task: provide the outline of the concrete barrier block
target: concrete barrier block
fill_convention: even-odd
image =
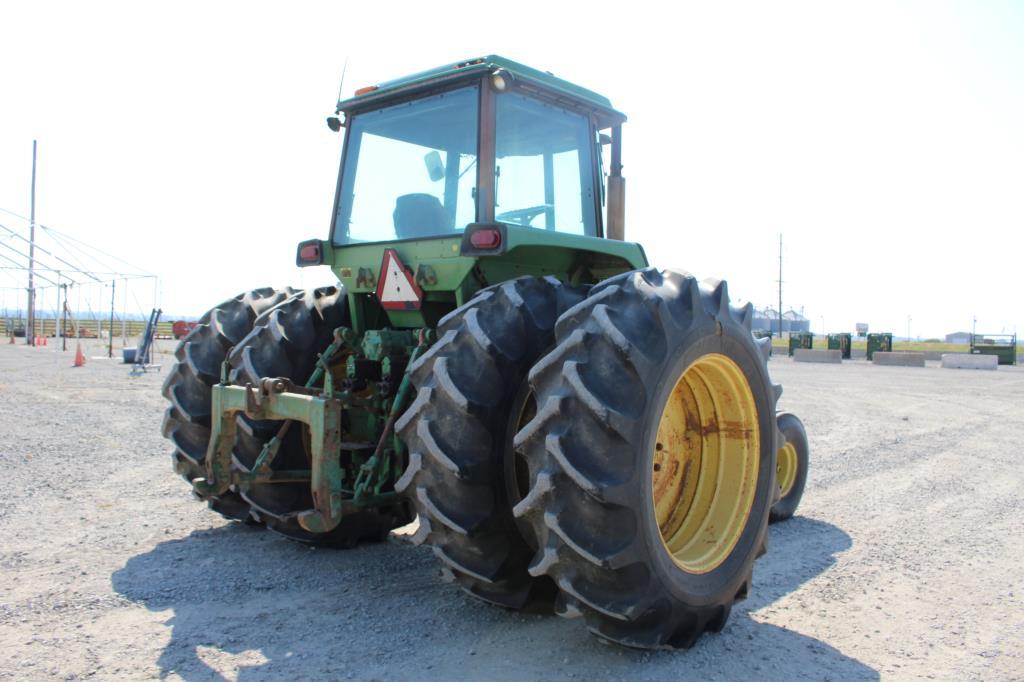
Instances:
[[[879,351],[873,354],[873,363],[877,365],[894,366],[921,367],[925,367],[925,354],[922,352],[904,351],[884,352]]]
[[[941,357],[942,368],[996,370],[998,366],[998,357],[994,355],[988,355],[964,353],[944,353]]]
[[[840,364],[842,362],[841,351],[837,350],[813,349],[794,349],[793,360],[797,362],[826,363]]]

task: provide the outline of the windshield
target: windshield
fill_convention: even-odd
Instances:
[[[582,115],[513,93],[508,93],[497,97],[496,118],[495,216],[497,221],[575,234],[596,235],[596,210],[592,158],[595,142],[588,119]]]
[[[458,232],[476,220],[475,198],[477,146],[478,85],[353,116],[349,121],[347,147],[335,223],[334,242],[339,245],[426,237]]]

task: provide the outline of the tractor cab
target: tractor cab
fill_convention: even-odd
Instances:
[[[304,242],[299,246],[298,265],[331,264],[349,293],[372,292],[395,328],[431,325],[482,286],[520,275],[552,275],[583,284],[647,264],[639,245],[622,243],[624,186],[621,174],[621,126],[625,119],[606,98],[568,82],[501,57],[490,56],[451,64],[399,80],[359,89],[352,98],[342,101],[328,123],[333,130],[346,132],[329,240]],[[381,280],[395,261],[409,274],[401,304],[381,298]]]
[[[475,223],[497,222],[577,235],[604,236],[604,183],[600,131],[607,130],[604,139],[617,147],[624,115],[612,109],[608,100],[588,90],[499,57],[488,57],[450,65],[405,79],[358,90],[356,96],[339,104],[347,134],[334,218],[332,241],[338,245],[450,236]]]

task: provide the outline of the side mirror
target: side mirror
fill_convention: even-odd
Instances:
[[[436,182],[444,178],[445,174],[445,166],[438,151],[431,151],[424,156],[424,160],[430,180]]]

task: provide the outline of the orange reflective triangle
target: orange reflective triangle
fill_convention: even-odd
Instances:
[[[404,310],[418,310],[421,306],[423,292],[416,284],[411,272],[404,266],[397,252],[393,249],[385,249],[377,285],[376,296],[385,309]]]

